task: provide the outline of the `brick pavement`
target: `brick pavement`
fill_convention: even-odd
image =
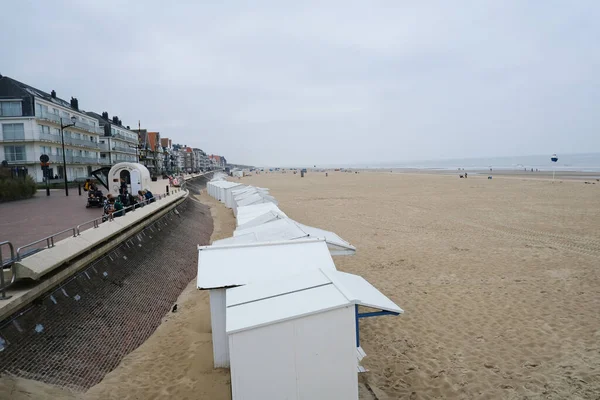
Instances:
[[[0,242],[6,240],[11,241],[15,248],[43,238],[101,216],[103,212],[101,208],[86,208],[87,198],[87,192],[83,191],[80,197],[77,188],[69,188],[69,197],[65,196],[64,189],[52,189],[50,196],[46,196],[45,189],[39,190],[33,198],[19,201],[0,203]],[[151,184],[151,190],[155,195],[164,193],[169,180],[160,180]],[[70,233],[66,233],[57,238],[59,240],[68,237]],[[44,248],[46,243],[41,243],[39,248]],[[6,249],[3,248],[3,257]],[[106,194],[107,190],[102,191]]]

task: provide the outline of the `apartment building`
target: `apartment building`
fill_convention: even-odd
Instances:
[[[152,175],[157,175],[161,172],[163,159],[162,152],[160,145],[160,132],[150,132],[145,129],[133,130],[139,137],[140,159],[140,163],[146,166]]]
[[[44,178],[40,163],[40,155],[47,154],[50,160],[49,176],[61,178],[66,174],[68,180],[88,177],[92,170],[109,163],[100,159],[99,138],[101,134],[98,120],[89,116],[79,108],[78,100],[72,97],[70,103],[60,98],[53,89],[50,94],[8,77],[0,75],[0,161],[5,161],[10,165],[27,168],[29,174],[38,182],[42,182]],[[63,130],[65,150],[66,172],[63,167],[61,125],[66,126]]]
[[[87,115],[98,120],[100,128],[103,133],[99,138],[100,158],[101,162],[111,165],[121,162],[138,162],[138,149],[139,143],[137,133],[131,130],[129,126],[123,126],[121,121],[116,115],[109,119],[108,111],[101,114],[87,111]]]

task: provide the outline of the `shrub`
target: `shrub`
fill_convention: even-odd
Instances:
[[[30,198],[34,196],[37,190],[37,187],[35,182],[31,176],[27,176],[24,178],[0,178],[0,202],[24,199]]]

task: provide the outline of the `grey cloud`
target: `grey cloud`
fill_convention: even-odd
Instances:
[[[591,1],[572,2],[470,1],[416,3],[392,1],[265,2],[179,2],[57,1],[51,2],[13,2],[3,6],[2,24],[12,35],[5,42],[0,72],[48,91],[54,89],[64,98],[75,95],[85,109],[115,113],[127,124],[158,130],[176,141],[226,155],[230,161],[257,164],[329,164],[589,151],[600,144],[595,109],[600,99],[597,71],[600,59],[597,49],[599,3]]]

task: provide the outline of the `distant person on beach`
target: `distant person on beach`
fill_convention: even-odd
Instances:
[[[469,173],[465,172],[464,177],[467,178],[468,174]]]

